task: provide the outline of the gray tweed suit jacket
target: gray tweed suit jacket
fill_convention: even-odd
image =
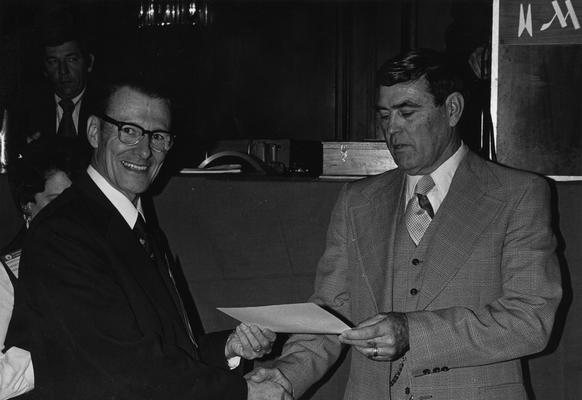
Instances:
[[[543,178],[497,165],[469,152],[460,164],[447,194],[427,232],[429,246],[422,264],[424,276],[412,310],[407,310],[411,348],[406,355],[405,367],[397,383],[390,389],[389,380],[400,362],[373,362],[353,350],[344,399],[430,399],[434,400],[471,399],[526,399],[519,358],[542,350],[547,345],[562,292],[559,268],[555,251],[556,241],[551,229],[550,190]],[[355,324],[373,316],[379,312],[392,310],[392,255],[399,212],[403,212],[404,173],[397,169],[377,176],[348,184],[343,188],[332,214],[328,233],[326,250],[318,266],[313,301],[328,306]],[[291,380],[297,398],[336,361],[341,349],[336,336],[292,335],[276,365]]]

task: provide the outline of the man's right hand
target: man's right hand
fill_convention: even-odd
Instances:
[[[269,369],[263,368],[257,368],[246,375],[248,390],[248,400],[269,400],[273,399],[288,400],[293,400],[292,391],[292,385],[282,373],[276,368]]]

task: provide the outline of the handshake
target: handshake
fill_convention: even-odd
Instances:
[[[243,323],[239,325],[231,334],[227,340],[225,348],[225,356],[229,360],[235,357],[240,357],[250,360],[261,357],[269,353],[276,338],[276,334],[269,329],[261,328],[255,325],[247,325]],[[245,375],[248,389],[248,400],[293,400],[293,391],[292,386],[288,379],[276,368],[257,368]]]
[[[288,379],[276,368],[257,368],[244,376],[247,381],[248,393],[247,400],[267,400],[271,399],[284,400],[293,400],[293,391],[292,386]]]

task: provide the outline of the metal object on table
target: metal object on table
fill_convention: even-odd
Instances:
[[[263,173],[266,171],[261,164],[261,161],[254,157],[250,155],[241,152],[235,151],[222,151],[211,155],[208,157],[199,164],[198,168],[205,168],[209,166],[218,160],[223,160],[227,159],[232,161],[232,159],[243,161],[247,164],[251,166],[256,172]]]
[[[247,154],[256,159],[260,160],[261,164],[269,174],[279,175],[290,174],[302,174],[314,176],[318,176],[321,172],[322,162],[322,149],[321,142],[316,141],[289,139],[236,139],[232,140],[222,140],[215,143],[209,150],[209,154],[214,154],[224,151],[236,151]]]

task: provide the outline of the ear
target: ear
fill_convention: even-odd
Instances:
[[[462,94],[458,92],[452,92],[447,98],[445,102],[447,115],[449,118],[449,126],[454,127],[457,125],[461,118],[464,108],[464,98]]]
[[[89,53],[87,61],[87,72],[92,72],[95,58],[94,55],[95,54]]]
[[[88,118],[87,125],[87,138],[90,145],[95,149],[97,149],[99,145],[100,136],[101,128],[101,121],[97,116],[92,115]]]

